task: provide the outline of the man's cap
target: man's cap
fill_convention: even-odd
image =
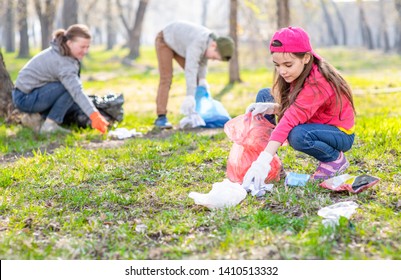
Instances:
[[[215,39],[217,46],[218,51],[223,61],[226,61],[230,60],[233,54],[234,50],[234,42],[232,38],[227,36],[220,36]]]
[[[270,52],[293,53],[303,53],[310,52],[316,59],[321,60],[321,57],[313,51],[308,34],[300,27],[293,27],[289,27],[283,28],[277,31],[273,36],[270,42]]]

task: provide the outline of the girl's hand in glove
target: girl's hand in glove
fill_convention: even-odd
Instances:
[[[256,190],[260,190],[260,189],[269,173],[271,169],[271,168],[270,164],[273,158],[273,156],[267,152],[263,151],[262,151],[260,155],[258,156],[257,160],[253,162],[251,166],[248,170],[244,177],[243,184],[241,185],[245,188],[249,187],[252,183],[253,183],[255,191]]]
[[[253,103],[248,106],[246,110],[246,113],[252,111],[252,116],[254,116],[258,114],[270,114],[268,115],[274,114],[275,110],[276,103],[272,103],[268,102],[266,103]]]

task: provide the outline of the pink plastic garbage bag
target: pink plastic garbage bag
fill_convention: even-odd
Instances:
[[[238,116],[230,120],[225,124],[224,129],[227,136],[234,142],[229,155],[226,173],[229,180],[233,182],[242,183],[244,176],[251,165],[258,157],[261,152],[265,149],[274,126],[266,119],[261,115],[252,116],[251,112]],[[279,181],[282,164],[278,156],[274,155],[271,165],[271,170],[266,178],[265,183],[273,181]]]

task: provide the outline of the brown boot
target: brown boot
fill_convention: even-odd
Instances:
[[[21,118],[21,123],[23,126],[31,128],[34,132],[38,133],[40,129],[43,121],[41,115],[38,113],[23,113],[22,117]]]

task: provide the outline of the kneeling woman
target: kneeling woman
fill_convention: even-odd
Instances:
[[[92,127],[103,133],[107,132],[108,123],[98,111],[87,95],[84,94],[81,80],[80,79],[80,62],[87,53],[90,46],[91,36],[88,28],[84,25],[77,24],[71,26],[66,30],[61,29],[56,31],[50,47],[44,50],[32,58],[23,68],[19,73],[16,81],[15,88],[12,94],[14,104],[20,111],[28,113],[40,113],[45,120],[40,129],[40,133],[46,133],[59,131],[64,132],[70,132],[60,126],[69,110],[74,106],[79,106],[82,110],[91,120]]]

